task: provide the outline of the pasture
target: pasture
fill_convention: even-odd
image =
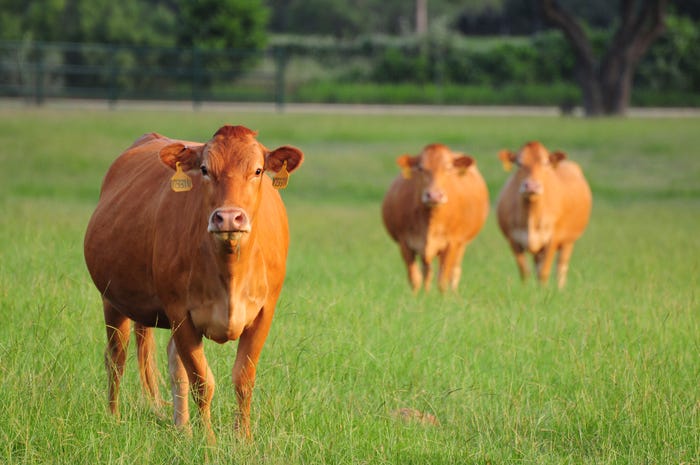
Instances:
[[[642,464],[700,463],[700,121],[696,118],[582,119],[515,116],[358,115],[243,112],[231,111],[0,109],[0,464],[146,464],[252,463],[263,464]],[[307,157],[282,194],[289,212],[292,237],[286,282],[260,363],[252,407],[253,442],[239,441],[233,429],[235,394],[230,380],[235,344],[204,343],[217,383],[211,418],[219,442],[207,446],[196,423],[191,438],[170,426],[171,409],[153,411],[140,393],[133,340],[121,393],[122,420],[109,417],[103,355],[105,336],[100,300],[83,263],[82,240],[104,174],[111,161],[137,137],[151,131],[189,140],[206,140],[224,123],[242,124],[259,131],[259,140],[270,148],[289,143],[302,149]],[[440,142],[473,155],[489,186],[492,205],[506,177],[495,154],[502,148],[516,149],[532,138],[566,152],[583,167],[595,196],[591,224],[575,249],[565,290],[520,283],[514,261],[491,213],[485,228],[466,251],[458,295],[411,294],[397,248],[383,230],[379,210],[383,194],[397,172],[396,155],[419,152],[426,143]],[[167,331],[157,332],[163,396],[169,399],[166,356]],[[436,416],[438,425],[397,418],[393,412],[404,407]]]

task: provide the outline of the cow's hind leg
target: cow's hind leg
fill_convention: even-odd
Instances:
[[[126,353],[129,341],[131,322],[128,318],[117,311],[107,300],[103,299],[103,308],[107,337],[107,347],[105,353],[105,362],[108,375],[108,391],[109,409],[111,413],[117,416],[119,415],[118,406],[119,389],[121,378],[123,374],[126,358]]]
[[[154,329],[136,322],[134,329],[136,338],[139,373],[143,391],[147,396],[152,404],[157,407],[162,405],[163,401],[160,395],[159,386],[160,377],[157,368],[155,357]]]

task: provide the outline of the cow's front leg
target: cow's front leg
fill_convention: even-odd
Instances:
[[[528,277],[529,279],[530,271],[527,262],[526,252],[525,252],[524,248],[518,245],[511,241],[511,248],[514,255],[521,279],[523,281],[527,281]]]
[[[423,274],[423,287],[426,292],[430,291],[432,285],[433,275],[433,270],[432,263],[434,256],[421,256],[421,263]]]
[[[541,284],[545,284],[548,282],[551,268],[556,250],[556,248],[550,243],[541,250],[535,255],[535,258],[539,280]]]
[[[438,278],[439,288],[443,293],[449,289],[456,292],[461,276],[461,263],[466,248],[466,244],[459,246],[451,246],[439,255],[440,263],[440,268]]]
[[[401,254],[407,268],[408,278],[414,293],[416,293],[420,290],[423,280],[423,275],[416,261],[416,255],[414,251],[408,247],[405,243],[401,243],[400,246]]]
[[[574,242],[563,244],[560,248],[557,264],[557,280],[558,288],[561,289],[565,286],[566,282],[570,258],[573,252]]]
[[[211,425],[210,407],[214,392],[215,386],[214,378],[208,365],[203,348],[202,334],[194,328],[192,321],[187,317],[183,321],[173,321],[172,335],[179,358],[184,367],[194,400],[198,407],[204,428],[210,443],[216,442]],[[182,370],[175,368],[175,374]]]
[[[124,370],[126,359],[126,353],[129,342],[131,324],[131,320],[117,311],[106,299],[103,299],[103,307],[107,338],[107,347],[105,353],[105,363],[108,375],[108,399],[110,412],[117,417],[119,416],[118,402],[120,383]]]
[[[189,405],[188,401],[189,391],[189,381],[187,372],[178,353],[175,345],[174,338],[171,337],[167,347],[169,372],[170,378],[172,396],[173,412],[173,420],[175,425],[179,427],[183,427],[189,423]]]
[[[261,310],[256,319],[242,334],[239,341],[236,358],[232,371],[232,380],[236,390],[239,410],[236,420],[236,428],[241,435],[248,439],[252,438],[250,427],[250,411],[253,389],[255,384],[256,368],[263,346],[268,334],[271,323],[277,296],[273,300],[269,300],[265,307]]]

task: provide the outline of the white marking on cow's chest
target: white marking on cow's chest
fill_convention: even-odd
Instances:
[[[511,232],[511,237],[514,242],[525,249],[533,253],[540,251],[543,248],[550,242],[552,235],[552,228],[547,225],[541,224],[537,224],[534,220],[530,219],[528,222],[528,227],[516,227]]]
[[[263,305],[268,291],[266,274],[263,267],[256,279],[241,279],[233,282],[228,290],[224,286],[219,289],[215,298],[202,303],[191,312],[194,325],[203,332],[205,336],[218,342],[224,342],[238,339],[247,326],[255,319]]]

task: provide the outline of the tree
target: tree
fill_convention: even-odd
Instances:
[[[228,82],[238,76],[260,59],[260,52],[267,42],[267,34],[266,30],[269,12],[260,0],[178,0],[180,15],[180,26],[178,30],[178,44],[183,47],[191,48],[192,52],[189,57],[183,57],[182,64],[186,64],[193,73],[193,89],[210,87],[216,82]]]
[[[662,33],[665,27],[665,12],[670,0],[619,0],[619,22],[606,50],[600,59],[596,58],[591,41],[585,30],[572,14],[562,8],[556,0],[539,0],[544,17],[563,32],[572,47],[575,57],[575,76],[582,91],[584,111],[587,116],[612,115],[621,115],[625,113],[629,104],[634,72],[638,63],[649,47]]]
[[[181,23],[178,29],[179,34],[178,41],[181,46],[194,47],[206,50],[224,50],[228,49],[252,51],[261,49],[265,44],[267,38],[266,29],[269,13],[268,9],[263,5],[261,0],[179,0]]]

